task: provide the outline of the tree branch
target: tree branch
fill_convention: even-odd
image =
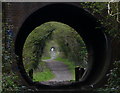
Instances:
[[[120,23],[119,18],[119,13],[120,15],[119,8],[119,4],[117,4],[117,13],[114,13],[114,15],[112,10],[111,12],[111,7],[110,6],[111,2],[114,2],[114,0],[110,0],[108,3],[108,14],[111,16],[117,16],[116,20],[118,20],[116,21]]]

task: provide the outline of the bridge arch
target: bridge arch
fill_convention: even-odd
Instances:
[[[99,86],[101,85],[101,81],[104,77],[108,69],[110,62],[110,53],[109,49],[110,49],[108,40],[106,34],[102,31],[104,30],[95,17],[83,9],[75,5],[63,3],[55,3],[53,4],[49,4],[32,13],[24,22],[18,32],[15,43],[15,54],[19,57],[18,61],[18,65],[20,72],[22,76],[29,85],[31,85],[35,86],[39,88],[47,88],[51,89],[58,88],[77,88],[79,89],[81,87],[93,85],[94,86]],[[80,35],[83,39],[86,45],[88,52],[89,55],[88,56],[89,66],[87,71],[83,77],[83,78],[81,81],[66,85],[60,85],[56,86],[48,85],[44,85],[38,82],[33,82],[29,77],[25,71],[22,60],[22,52],[25,41],[27,37],[31,32],[33,29],[42,24],[50,21],[54,21],[61,22],[70,26],[76,30]]]

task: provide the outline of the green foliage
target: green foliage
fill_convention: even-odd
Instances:
[[[120,93],[120,61],[116,61],[115,63],[114,61],[114,67],[108,75],[109,75],[108,83],[107,83],[105,88],[103,88],[97,89],[98,93]]]
[[[25,68],[28,70],[32,68],[37,68],[38,64],[39,66],[40,58],[41,56],[45,46],[45,42],[52,37],[53,31],[56,31],[54,37],[55,38],[56,38],[58,43],[61,48],[60,51],[64,52],[64,56],[65,55],[70,59],[76,61],[76,62],[80,60],[81,58],[81,62],[85,56],[85,60],[86,58],[87,53],[85,49],[86,49],[85,45],[83,44],[79,36],[74,33],[73,35],[74,30],[68,26],[64,24],[59,24],[55,22],[51,23],[46,23],[35,29],[34,30],[28,37],[25,43],[23,51],[23,59]],[[11,67],[12,69],[11,64],[14,62],[16,62],[14,56],[15,56],[13,53],[13,37],[9,35],[8,36],[7,30],[11,30],[11,28],[12,26],[7,23],[3,23],[3,35],[2,39],[3,43],[3,56],[2,63],[3,76],[2,80],[3,80],[2,84],[3,88],[3,92],[8,90],[9,91],[20,90],[19,85],[16,81],[19,81],[19,78],[15,75],[12,72]],[[100,23],[106,28],[106,32],[113,37],[120,39],[120,29],[118,28],[118,24],[115,19],[116,17],[117,16],[112,17],[107,14],[107,2],[102,3],[100,2],[93,2],[95,3],[89,2],[81,2],[80,5],[89,12],[93,14],[97,18],[99,18]],[[116,93],[120,93],[120,75],[120,64],[119,62],[115,62],[115,67],[111,72],[107,87],[99,90],[102,93],[111,93],[109,92]],[[57,59],[64,62],[69,65],[72,70],[74,66],[70,64],[73,62],[67,60],[61,59]],[[49,73],[47,73],[47,74],[43,72],[42,75],[40,73],[37,73],[36,76],[40,74],[40,78],[43,77],[45,76],[43,75],[50,75],[49,72],[49,70],[44,71]],[[115,11],[116,6],[111,9],[114,11]],[[22,88],[21,86],[21,90],[24,90],[24,85]],[[7,48],[8,43],[10,47],[11,48]],[[76,48],[76,50],[72,50],[74,49],[75,46]],[[10,41],[9,43],[7,42]],[[80,46],[79,44],[80,42]]]
[[[113,41],[115,47],[112,47],[113,49],[117,47],[115,46],[118,46],[117,42],[118,44],[120,37],[120,31],[119,26],[120,22],[119,24],[118,21],[115,19],[117,19],[117,15],[113,16],[110,16],[108,13],[108,2],[100,3],[102,2],[84,2],[79,4],[87,11],[88,11],[94,15],[102,25],[103,26],[105,30],[103,31],[106,32],[110,37],[111,35],[111,39],[113,39],[118,40],[114,43]],[[111,71],[111,73],[109,75],[108,83],[105,88],[101,88],[96,92],[94,93],[120,93],[120,71],[119,67],[120,69],[120,64],[119,62],[115,62],[114,66],[115,64],[115,66]],[[110,5],[110,6],[112,13],[112,14],[117,13],[117,10],[118,6],[116,5],[119,5],[119,2],[114,2],[113,4],[113,1]]]
[[[18,76],[14,75],[16,74],[10,73],[12,74],[7,75],[9,74],[3,74],[2,81],[2,92],[7,91],[18,91],[20,87],[19,87],[18,83],[17,79],[18,81]]]
[[[77,64],[75,65],[80,65],[84,66],[84,62],[83,61],[86,56],[87,56],[87,52],[86,47],[81,37],[80,36],[74,29],[67,25],[62,23],[56,22],[51,22],[56,29],[53,33],[52,38],[53,36],[54,41],[55,39],[57,43],[58,43],[60,52],[63,52],[65,57],[66,58],[70,60],[75,62]]]
[[[55,77],[53,73],[51,71],[46,65],[45,62],[40,62],[40,64],[39,64],[41,68],[40,69],[42,68],[42,71],[38,70],[39,71],[34,71],[33,78],[34,81],[40,81],[38,82],[42,81],[46,81],[51,79]]]
[[[42,57],[41,60],[45,60],[50,59],[50,57]]]
[[[24,46],[23,53],[23,57],[25,58],[26,56],[26,59],[24,59],[24,65],[26,68],[27,69],[35,68],[36,67],[42,69],[41,72],[35,71],[34,72],[34,76],[36,80],[40,80],[41,81],[46,79],[46,77],[44,76],[50,77],[50,72],[46,67],[45,70],[47,71],[45,71],[41,68],[43,67],[42,64],[39,64],[41,59],[42,55],[45,55],[44,52],[48,53],[49,52],[52,45],[52,44],[58,46],[59,49],[58,49],[60,53],[64,53],[61,55],[64,55],[64,58],[68,58],[62,60],[61,58],[61,61],[65,62],[65,64],[69,65],[69,68],[73,74],[74,72],[75,65],[79,65],[84,66],[83,63],[84,63],[83,61],[85,58],[87,54],[87,51],[84,43],[82,39],[79,35],[74,29],[67,25],[59,22],[48,22],[38,27],[33,31],[32,32],[28,37]],[[46,57],[50,57],[48,56],[43,56],[43,58]],[[45,50],[46,48],[47,52],[43,50]],[[60,59],[58,57],[59,61]],[[36,60],[37,59],[39,60]],[[74,62],[71,62],[72,61]]]
[[[91,12],[93,15],[97,14],[106,13],[104,11],[107,7],[107,2],[102,3],[100,2],[83,2],[79,4],[83,6],[82,7]]]
[[[116,38],[120,38],[120,30],[118,24],[119,26],[120,22],[119,24],[116,19],[117,18],[117,14],[116,16],[110,16],[108,13],[108,2],[101,2],[103,3],[99,2],[83,2],[79,4],[87,11],[91,13],[93,14],[91,15],[94,15],[102,25],[104,27],[105,27],[106,30],[103,30],[110,35],[112,37]],[[117,3],[119,6],[119,2],[115,2],[110,4],[111,5],[111,9],[112,13],[117,13],[117,6],[118,8]]]
[[[84,43],[82,39],[79,35],[74,29],[67,25],[59,22],[49,22],[45,23],[33,30],[28,37],[25,43],[23,51],[23,59],[24,65],[27,71],[28,71],[33,68],[35,69],[37,68],[42,56],[42,54],[43,56],[46,48],[48,50],[47,54],[49,52],[50,46],[51,46],[49,42],[53,41],[56,43],[56,47],[58,44],[59,48],[59,51],[63,53],[62,55],[63,55],[67,58],[75,62],[77,64],[75,65],[80,65],[84,63],[83,61],[87,55],[87,51]],[[44,47],[47,46],[49,47]],[[49,57],[48,55],[47,57]]]
[[[111,70],[110,77],[108,80],[108,85],[110,86],[107,86],[116,92],[114,93],[120,93],[120,61],[116,61],[114,64],[114,68]]]
[[[3,55],[2,56],[2,82],[1,80],[2,84],[2,92],[4,93],[6,91],[15,91],[19,90],[20,83],[19,85],[19,83],[20,81],[17,75],[16,76],[14,72],[13,74],[12,67],[13,69],[12,64],[13,66],[14,62],[16,62],[15,58],[15,54],[13,52],[13,48],[14,44],[13,39],[13,34],[11,26],[8,25],[8,23],[3,23],[2,26],[3,24],[3,28],[2,32],[3,36],[2,51]]]
[[[55,47],[55,54],[56,56],[60,56],[59,53],[59,46],[57,42],[54,41],[56,40],[51,39],[53,40],[48,40],[45,45],[46,45],[43,51],[42,58],[48,57],[50,60],[51,56],[51,52],[50,51],[51,47]]]
[[[48,28],[48,27],[44,25],[42,26],[41,26],[37,28],[32,32],[31,32],[26,41],[24,45],[23,52],[23,60],[26,71],[29,71],[31,69],[36,69],[38,65],[40,60],[41,60],[41,57],[43,53],[43,48],[44,50],[46,40],[50,38],[51,32],[52,34],[53,29]]]

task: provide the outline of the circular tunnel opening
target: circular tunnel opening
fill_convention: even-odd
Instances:
[[[59,22],[55,22],[51,21],[53,22],[47,22],[37,27],[30,33],[25,42],[23,49],[23,61],[24,67],[26,71],[33,81],[37,81],[46,84],[55,84],[59,83],[63,84],[78,81],[81,79],[87,70],[88,61],[87,58],[87,50],[84,42],[81,37],[74,29],[67,25]],[[78,69],[83,69],[83,72],[76,72],[75,69],[79,68]],[[31,71],[32,69],[33,73],[29,74]]]
[[[101,81],[104,77],[107,71],[110,62],[108,58],[110,54],[109,52],[108,54],[108,43],[107,38],[104,32],[102,27],[96,19],[96,18],[89,13],[87,12],[83,9],[76,5],[67,4],[63,3],[58,3],[54,4],[46,5],[45,7],[41,8],[33,13],[25,20],[20,29],[16,38],[15,45],[15,52],[19,59],[18,60],[18,65],[20,72],[22,76],[29,85],[33,85],[39,88],[79,88],[82,86],[88,86],[92,85],[94,86],[101,85]],[[33,82],[29,76],[27,74],[24,67],[22,57],[23,47],[26,39],[33,29],[46,22],[50,22],[48,21],[55,21],[63,23],[68,25],[77,31],[78,34],[82,37],[84,42],[85,42],[88,53],[88,58],[89,64],[87,73],[86,73],[81,81],[66,85],[56,86],[51,86],[42,84],[37,82]]]

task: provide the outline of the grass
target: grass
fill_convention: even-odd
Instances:
[[[50,57],[42,57],[41,60],[43,60],[52,59]]]
[[[46,65],[45,62],[40,62],[40,64],[38,65],[42,66],[43,71],[42,72],[38,71],[35,71],[33,74],[33,80],[35,81],[39,81],[39,82],[43,81],[47,81],[53,79],[55,76],[51,71]],[[75,80],[75,66],[74,62],[72,62],[67,59],[64,59],[59,57],[55,59],[55,61],[59,61],[62,62],[68,66],[68,68],[72,74],[73,76],[73,80]],[[48,57],[43,57],[42,60],[51,59]]]
[[[39,81],[39,82],[43,81],[47,81],[53,79],[55,76],[51,71],[46,65],[45,62],[41,62],[40,65],[42,66],[43,70],[42,72],[38,71],[34,72],[33,75],[33,80],[35,81]]]
[[[72,74],[73,76],[73,80],[75,80],[75,66],[74,62],[72,62],[67,59],[64,59],[59,57],[54,60],[62,62],[68,66],[68,68]]]

